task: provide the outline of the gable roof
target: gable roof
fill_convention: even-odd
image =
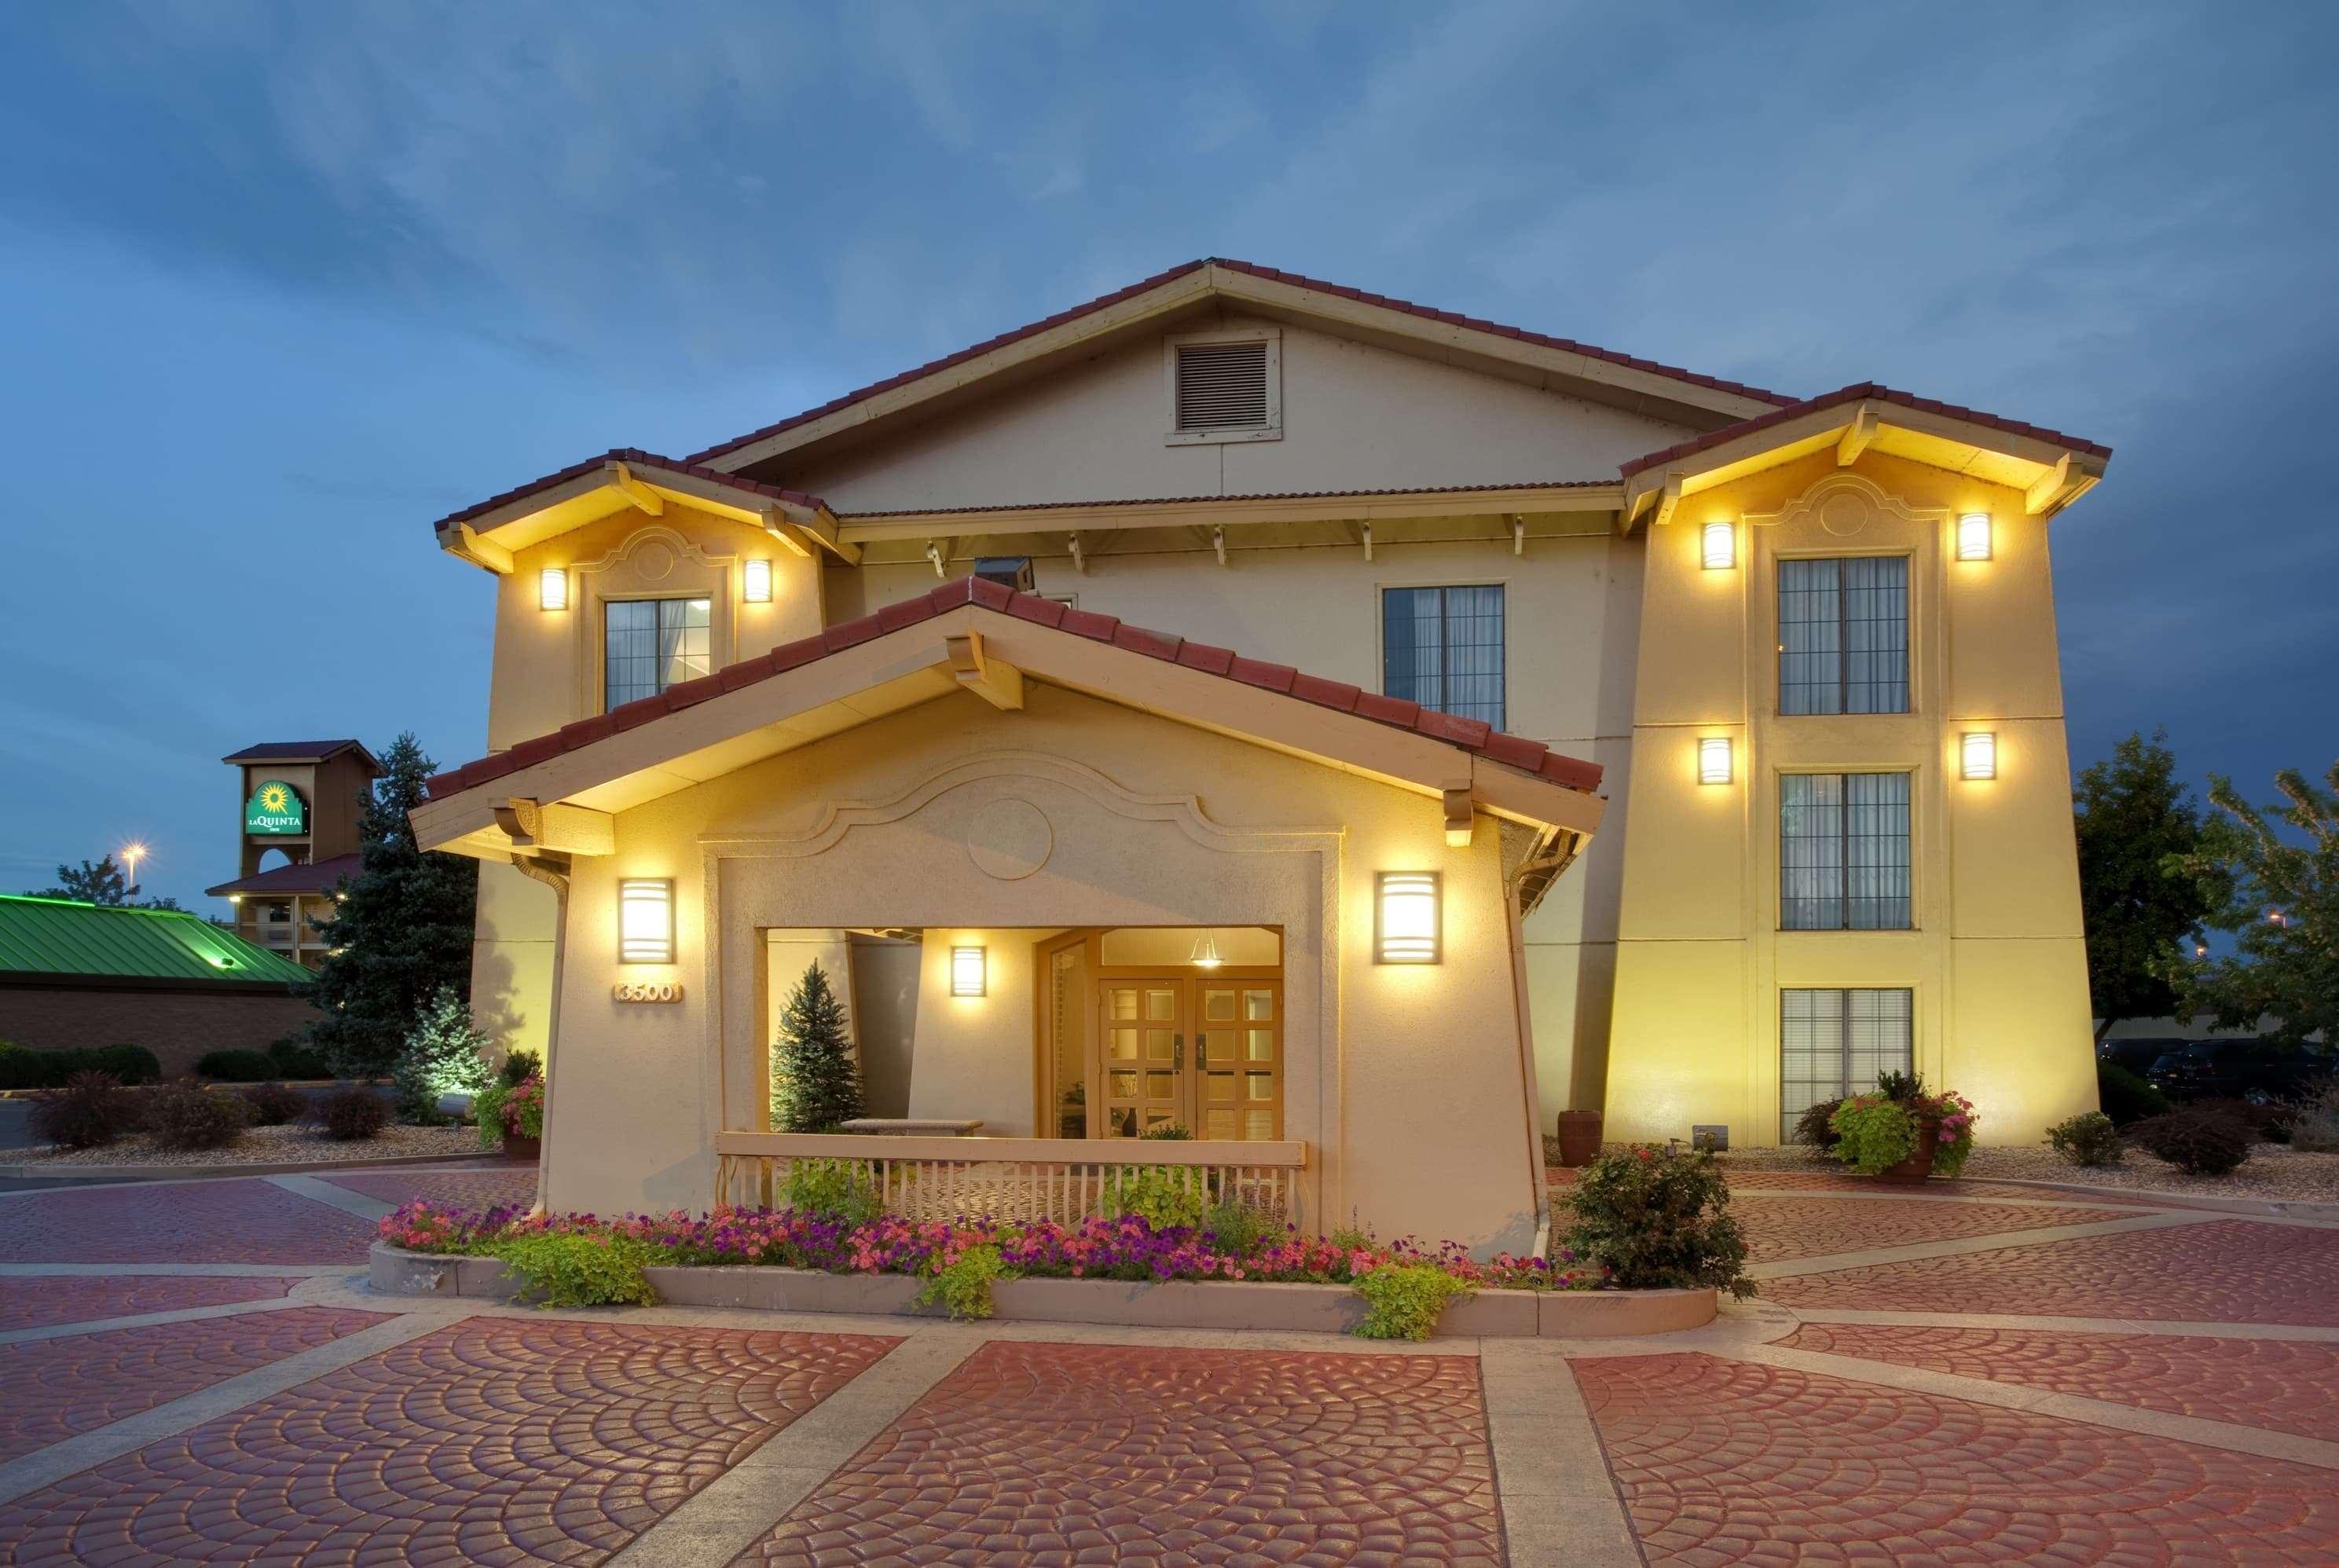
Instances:
[[[305,969],[191,912],[112,906],[35,897],[0,896],[0,981],[35,983],[41,980],[98,979],[176,982],[250,989],[256,984],[277,990],[311,979]]]
[[[315,764],[323,762],[352,750],[358,753],[367,765],[379,773],[379,763],[359,741],[351,738],[323,740],[265,742],[253,745],[222,757],[222,763],[236,764],[274,762]]]
[[[1704,434],[1621,464],[1619,472],[1624,478],[1718,448],[1777,427],[1808,414],[1864,401],[1894,405],[1978,427],[2107,459],[2112,448],[2041,427],[1919,396],[1872,382],[1852,384]]]
[[[319,893],[331,892],[345,878],[356,878],[361,867],[362,855],[353,853],[320,861],[282,865],[205,889],[210,896]]]

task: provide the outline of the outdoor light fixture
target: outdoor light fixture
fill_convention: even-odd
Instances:
[[[1221,965],[1222,961],[1215,943],[1214,932],[1205,931],[1194,944],[1189,962],[1191,966],[1206,970],[1214,970]]]
[[[539,608],[545,611],[560,611],[568,608],[568,584],[567,569],[558,567],[547,567],[539,572]]]
[[[951,993],[953,997],[983,997],[986,993],[986,949],[980,945],[955,946],[952,949]]]
[[[1992,558],[1992,518],[1988,513],[1970,513],[1960,516],[1958,521],[1957,558],[1961,561],[1985,561]]]
[[[1960,776],[1967,780],[1991,780],[1997,776],[1997,757],[1995,732],[1964,732],[1961,735],[1960,756]]]
[[[1433,872],[1377,873],[1375,962],[1385,964],[1435,964],[1442,962],[1442,899],[1440,873]]]
[[[1709,570],[1732,568],[1736,565],[1734,525],[1727,521],[1713,521],[1704,525],[1702,531],[1702,567]]]
[[[749,603],[769,603],[772,599],[771,561],[766,558],[750,558],[744,563],[744,599]]]
[[[1732,740],[1726,736],[1700,737],[1698,744],[1698,775],[1701,785],[1718,785],[1732,784],[1733,776],[1733,749]]]
[[[671,963],[675,962],[674,886],[672,879],[622,879],[619,883],[619,918],[620,962],[627,963]]]

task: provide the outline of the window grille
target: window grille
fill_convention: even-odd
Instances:
[[[613,601],[605,604],[605,709],[658,693],[676,684],[711,673],[711,600],[699,598]]]
[[[1502,586],[1384,589],[1383,693],[1458,716],[1478,719],[1499,730],[1505,723],[1505,591]]]
[[[1844,774],[1784,774],[1781,780],[1781,928],[1786,930],[1901,930],[1912,927],[1910,774],[1874,773]]]
[[[1879,1073],[1913,1070],[1913,994],[1909,989],[1788,989],[1781,991],[1781,1139],[1791,1139],[1799,1116],[1812,1105],[1874,1089]]]
[[[1906,713],[1909,705],[1908,558],[1902,556],[1780,560],[1778,591],[1780,710],[1786,715]]]

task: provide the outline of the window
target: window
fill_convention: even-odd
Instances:
[[[1505,590],[1499,586],[1384,589],[1384,694],[1455,715],[1480,720],[1499,730],[1505,725]]]
[[[1889,1070],[1906,1072],[1912,1070],[1912,992],[1906,989],[1789,989],[1781,991],[1781,1138],[1790,1140],[1799,1116],[1812,1105],[1873,1089],[1878,1074]]]
[[[1911,928],[1910,774],[1890,773],[1840,774],[1784,774],[1781,780],[1781,928],[1787,930],[1900,930]]]
[[[1273,330],[1239,330],[1179,336],[1167,340],[1171,428],[1167,440],[1171,444],[1246,441],[1279,439],[1281,431],[1279,333]]]
[[[1779,562],[1780,710],[1786,715],[1906,713],[1910,711],[1908,662],[1908,559],[1904,556],[1817,559],[1783,559]]]
[[[659,693],[674,684],[711,674],[711,600],[696,598],[615,601],[605,604],[605,709]]]

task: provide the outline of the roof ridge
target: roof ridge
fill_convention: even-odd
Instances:
[[[1652,468],[1707,450],[1801,416],[1847,403],[1873,400],[1908,408],[2108,458],[2113,450],[2109,446],[1980,410],[1924,398],[1870,380],[1850,384],[1683,441],[1620,464],[1620,476],[1625,479]]]
[[[829,510],[826,501],[814,495],[715,469],[686,459],[678,459],[635,448],[617,448],[587,459],[498,494],[434,521],[431,526],[435,533],[550,487],[582,477],[613,462],[656,468],[815,510]]]

